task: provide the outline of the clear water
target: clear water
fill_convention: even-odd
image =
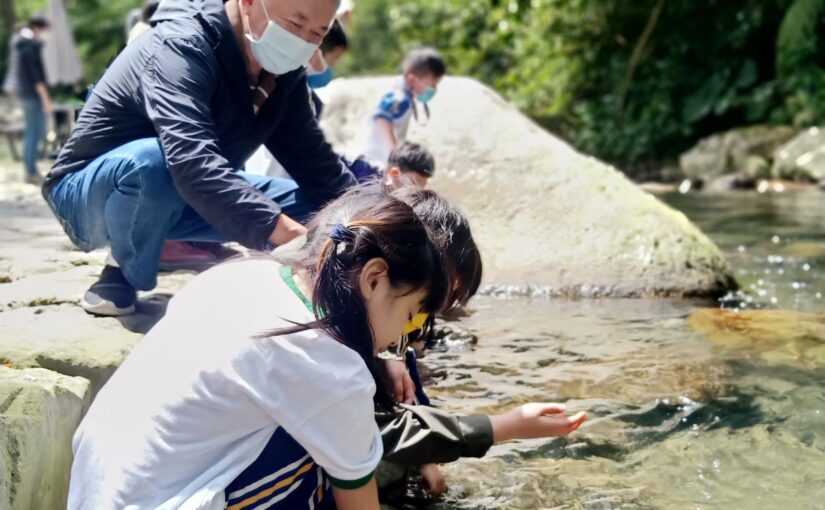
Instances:
[[[465,459],[445,467],[451,490],[446,500],[428,505],[433,509],[512,508],[652,509],[656,508],[825,509],[825,318],[815,314],[825,310],[825,192],[810,191],[769,195],[749,193],[674,195],[661,198],[690,216],[728,255],[744,290],[719,302],[672,300],[619,300],[563,301],[480,298],[473,302],[474,313],[458,322],[479,337],[478,344],[449,339],[423,360],[437,375],[429,390],[438,406],[458,412],[498,411],[526,401],[561,401],[573,411],[584,409],[590,413],[589,423],[568,438],[513,442],[495,446],[484,459]],[[735,315],[718,308],[748,309]]]

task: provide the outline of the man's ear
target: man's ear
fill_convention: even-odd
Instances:
[[[388,278],[388,265],[385,259],[380,257],[376,257],[369,260],[364,266],[359,276],[358,280],[359,290],[364,301],[368,302],[375,297],[376,291],[384,278]]]
[[[238,5],[239,13],[243,16],[249,16],[249,11],[252,5],[254,0],[239,0]]]
[[[387,171],[387,176],[394,179],[398,178],[401,174],[401,170],[400,168],[396,166],[391,166]]]

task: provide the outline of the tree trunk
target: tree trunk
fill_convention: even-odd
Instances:
[[[636,44],[627,69],[619,90],[617,108],[617,117],[622,118],[624,111],[624,104],[635,72],[643,57],[644,51],[655,29],[663,9],[667,0],[658,0],[651,13],[645,28],[642,34]]]
[[[6,35],[6,37],[9,37],[13,31],[14,25],[16,21],[15,0],[0,0],[0,22],[2,23],[3,31]]]

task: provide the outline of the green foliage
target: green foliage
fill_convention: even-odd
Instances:
[[[580,148],[634,172],[658,161],[675,157],[701,137],[714,132],[755,123],[814,123],[825,117],[825,77],[820,67],[825,60],[820,36],[825,0],[666,0],[648,41],[638,44],[659,1],[585,0],[402,0],[359,0],[355,12],[354,47],[342,71],[363,74],[395,72],[406,49],[424,44],[436,46],[444,53],[453,74],[468,74],[491,85],[541,123],[573,142]],[[787,67],[787,73],[776,73],[777,65]],[[634,49],[639,59],[631,64]],[[626,92],[621,86],[629,78]]]
[[[777,71],[783,75],[789,75],[799,70],[800,66],[806,67],[810,64],[819,61],[823,55],[822,41],[819,40],[818,34],[825,11],[825,0],[795,0],[786,13],[780,27],[777,39]]]
[[[96,81],[116,55],[125,45],[125,22],[127,14],[131,9],[142,6],[142,0],[72,0],[69,11],[81,60],[84,66],[84,73],[87,84]]]

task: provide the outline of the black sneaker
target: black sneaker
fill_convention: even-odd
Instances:
[[[97,282],[94,283],[84,295],[81,301],[82,308],[88,313],[100,316],[120,316],[134,313],[137,296],[137,292],[126,280],[120,268],[106,265],[103,270]]]

